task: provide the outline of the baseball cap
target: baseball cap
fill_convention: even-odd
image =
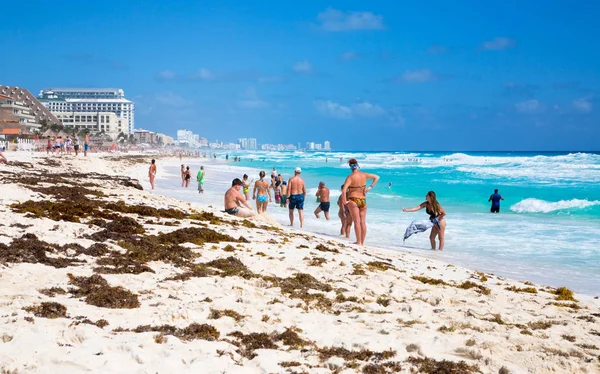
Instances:
[[[302,171],[300,167],[296,167],[295,172],[296,173],[301,173]]]

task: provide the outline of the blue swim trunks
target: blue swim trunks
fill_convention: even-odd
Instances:
[[[261,203],[263,203],[267,202],[268,198],[268,195],[258,195],[257,197],[257,201]]]
[[[297,194],[295,195],[291,195],[289,198],[289,210],[295,210],[293,209],[303,210],[304,200],[304,196],[301,194]]]

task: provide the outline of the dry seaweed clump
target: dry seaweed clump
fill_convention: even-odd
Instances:
[[[257,276],[247,268],[240,260],[232,256],[228,256],[230,257],[217,259],[204,264],[207,266],[221,270],[220,276],[224,277],[231,276],[239,276],[245,279],[249,279]]]
[[[435,285],[446,285],[450,285],[441,279],[436,279],[424,276],[413,276],[412,279],[419,281],[422,283],[426,284]]]
[[[67,293],[63,288],[57,287],[50,287],[52,288],[47,288],[38,290],[38,292],[39,292],[47,296],[52,297],[56,296],[58,294],[63,295]]]
[[[572,301],[577,302],[577,301],[574,297],[573,291],[565,287],[558,287],[554,292],[554,294],[558,296],[556,296],[556,300],[565,301]]]
[[[468,289],[475,288],[479,294],[488,295],[491,293],[490,289],[484,286],[475,283],[470,281],[466,281],[464,282],[457,287],[459,288],[464,289]]]
[[[429,358],[423,358],[409,357],[407,362],[417,367],[418,373],[437,374],[457,374],[482,373],[477,365],[468,365],[465,361],[455,362],[445,360],[439,361]]]
[[[219,319],[222,317],[229,317],[233,319],[237,322],[239,322],[245,317],[233,310],[228,309],[222,310],[211,309],[210,312],[208,319]]]
[[[27,307],[23,309],[33,314],[37,317],[40,317],[52,319],[59,318],[66,318],[67,308],[63,305],[59,303],[55,302],[43,302],[39,305]]]
[[[155,236],[144,236],[142,237],[132,237],[119,241],[117,244],[128,251],[123,255],[114,252],[113,256],[124,256],[133,261],[143,264],[153,261],[160,261],[173,264],[179,266],[189,265],[198,256],[195,252],[188,248],[183,247],[173,243],[159,242]]]
[[[138,296],[132,293],[128,290],[119,286],[115,287],[111,287],[106,280],[99,275],[95,274],[89,277],[82,276],[76,277],[69,273],[68,276],[70,280],[69,283],[79,288],[78,289],[72,288],[68,291],[75,297],[85,297],[86,304],[107,308],[136,308],[140,306]]]
[[[323,348],[318,348],[319,358],[323,361],[329,360],[332,356],[340,357],[348,361],[374,361],[376,362],[389,359],[395,357],[397,352],[391,349],[380,352],[376,352],[366,349],[356,351],[352,351],[342,347],[327,347]]]
[[[370,271],[376,271],[374,270],[382,271],[386,271],[390,269],[394,270],[397,268],[391,264],[386,262],[378,261],[372,261],[367,263],[367,265]]]
[[[264,280],[272,283],[274,287],[281,287],[281,294],[286,294],[291,298],[301,299],[308,305],[313,301],[317,301],[317,306],[327,308],[331,307],[333,304],[333,300],[328,299],[323,293],[313,293],[308,290],[314,290],[326,292],[332,291],[333,287],[331,285],[319,281],[310,274],[302,273],[297,273],[290,277],[286,278],[268,277],[263,277]]]
[[[13,263],[39,263],[59,268],[64,268],[79,263],[85,262],[85,261],[72,258],[60,257],[56,258],[47,256],[47,252],[56,253],[60,247],[40,240],[33,234],[28,233],[19,238],[13,240],[8,246],[4,244],[0,243],[0,264]]]
[[[280,347],[275,343],[279,342],[293,349],[298,349],[312,344],[312,343],[301,338],[297,333],[298,329],[291,327],[280,333],[257,333],[243,334],[242,332],[236,331],[229,334],[229,335],[238,339],[237,342],[231,342],[235,345],[239,347],[238,353],[242,356],[251,359],[255,357],[254,350],[259,349],[277,349]]]
[[[340,251],[335,248],[330,248],[322,244],[318,244],[315,248],[317,250],[324,252],[340,253]]]
[[[534,287],[529,287],[519,288],[514,285],[512,287],[508,287],[504,289],[507,290],[519,293],[526,293],[537,294],[538,292],[536,288]]]
[[[173,244],[190,243],[200,245],[207,243],[234,242],[249,243],[249,241],[243,237],[236,239],[226,234],[222,234],[209,228],[202,228],[190,227],[177,230],[170,233],[159,234],[157,237],[158,242],[163,243],[175,243]]]
[[[381,374],[396,373],[401,371],[402,369],[400,362],[388,361],[390,362],[368,364],[363,367],[362,372],[364,374]]]
[[[193,323],[184,328],[178,328],[170,325],[154,326],[147,325],[139,326],[133,330],[121,329],[115,329],[114,332],[123,332],[130,331],[138,333],[149,332],[158,332],[167,335],[174,336],[182,340],[186,341],[199,340],[197,339],[212,341],[219,339],[220,333],[215,327],[205,324]]]

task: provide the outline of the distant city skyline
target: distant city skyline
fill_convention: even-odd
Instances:
[[[0,25],[6,56],[0,60],[0,85],[23,87],[34,93],[49,87],[119,87],[127,93],[127,99],[135,103],[135,127],[172,135],[182,127],[210,139],[223,139],[234,144],[241,137],[255,137],[260,144],[297,144],[332,142],[337,150],[558,150],[600,150],[600,52],[593,31],[600,16],[600,3],[558,1],[546,3],[507,1],[495,4],[434,1],[425,3],[334,1],[326,4],[313,0],[297,3],[267,3],[254,0],[238,4],[209,0],[201,2],[167,2],[147,0],[142,8],[136,3],[125,2],[116,7],[80,7],[68,2],[31,1],[25,17],[6,17]],[[17,2],[9,2],[2,7],[7,15],[24,12]],[[52,18],[60,14],[60,23]]]

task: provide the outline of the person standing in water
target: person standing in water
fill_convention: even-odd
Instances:
[[[290,226],[294,227],[293,226],[294,216],[294,209],[297,209],[299,217],[300,223],[300,228],[303,228],[304,217],[303,212],[304,202],[306,194],[306,189],[304,180],[300,176],[301,172],[302,172],[300,167],[295,168],[295,173],[294,177],[290,178],[288,182],[288,192],[287,201],[289,201],[289,206],[288,204],[289,212]]]
[[[189,166],[187,166],[184,175],[185,173],[185,178],[184,176],[185,182],[185,186],[186,188],[189,187],[189,184],[191,180],[191,171]]]
[[[350,233],[352,224],[352,220],[348,208],[342,204],[342,194],[347,193],[343,189],[343,185],[341,185],[342,191],[337,201],[337,204],[339,208],[338,215],[341,221],[341,226],[340,235],[344,235],[348,238],[350,238]]]
[[[149,178],[152,190],[155,188],[155,184],[154,183],[157,170],[156,166],[155,161],[153,158],[151,161],[151,164],[149,168]]]
[[[362,172],[356,159],[352,158],[347,162],[352,172],[347,178],[343,186],[342,191],[347,191],[347,194],[342,193],[342,204],[348,207],[355,227],[356,242],[353,244],[364,245],[365,238],[367,233],[366,217],[367,211],[367,204],[366,195],[377,183],[380,177],[378,175]],[[367,180],[372,180],[371,185],[367,187]]]
[[[204,193],[203,186],[205,174],[203,166],[201,166],[200,169],[197,174],[198,189],[199,193]]]
[[[269,187],[269,184],[264,178],[266,174],[263,170],[259,172],[260,179],[255,182],[253,193],[253,197],[256,201],[257,210],[257,214],[266,213],[267,203],[272,201],[271,195]],[[258,194],[256,193],[258,189]]]
[[[488,200],[488,202],[492,202],[491,208],[490,211],[492,213],[499,213],[500,211],[500,201],[505,199],[499,194],[498,189],[494,189],[494,194],[492,194]]]
[[[319,215],[320,212],[324,212],[326,220],[329,220],[330,198],[330,190],[326,187],[324,182],[322,180],[319,184],[318,189],[315,195],[316,195],[319,200],[320,204],[314,212],[316,218],[320,218]]]
[[[436,250],[436,243],[435,238],[438,237],[439,241],[439,250],[442,251],[445,243],[444,238],[446,225],[446,221],[445,219],[446,213],[437,200],[436,195],[434,191],[429,191],[426,195],[426,201],[415,207],[409,209],[403,208],[402,212],[414,212],[425,208],[431,222],[434,224],[430,235],[431,249]]]
[[[250,199],[250,194],[249,196],[250,190],[250,186],[253,180],[252,179],[249,183],[248,180],[248,175],[244,173],[242,182],[243,184],[243,193],[247,201],[248,200]]]

